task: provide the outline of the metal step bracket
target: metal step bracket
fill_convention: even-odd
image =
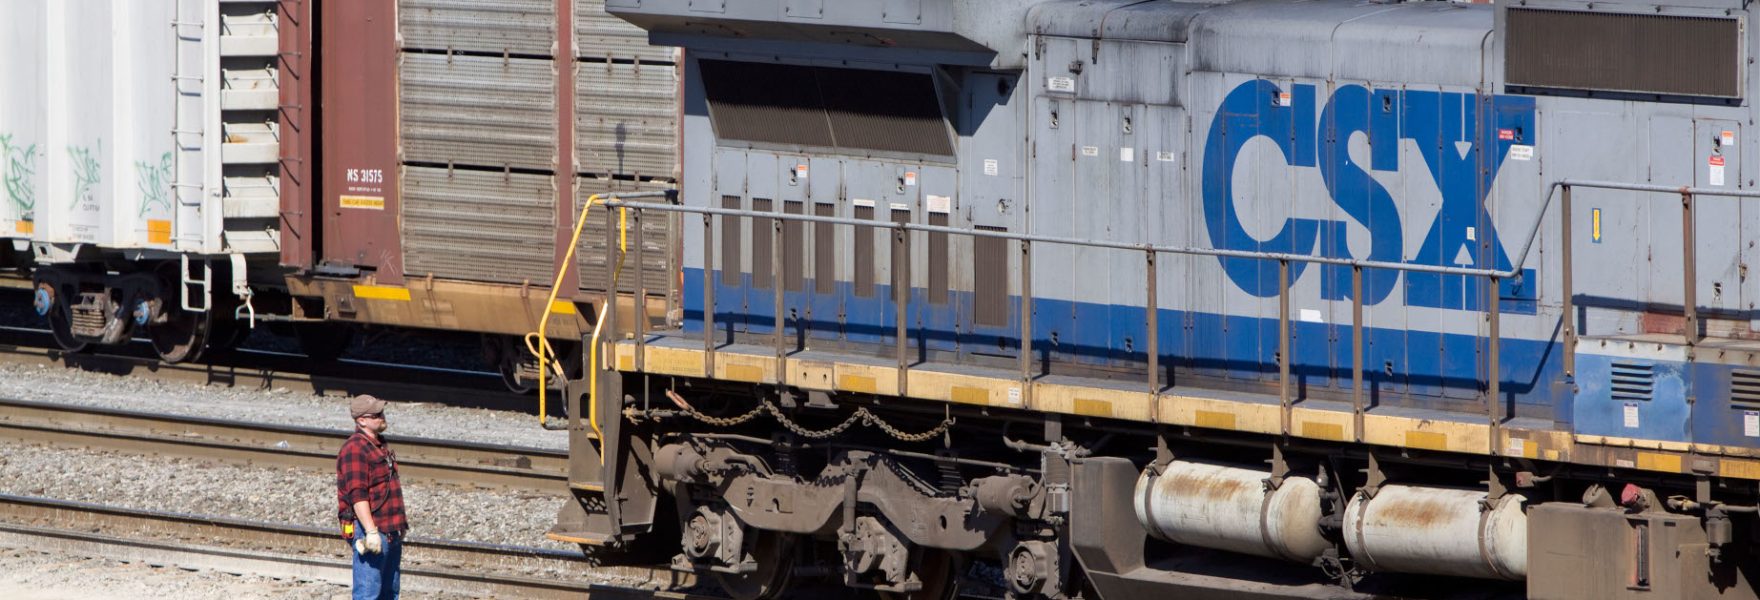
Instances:
[[[189,254],[184,254],[179,256],[181,262],[180,277],[181,281],[180,290],[180,297],[181,307],[187,311],[205,313],[211,309],[212,282],[212,267],[206,260],[202,262],[203,277],[199,280],[190,278]],[[189,291],[192,284],[202,288],[202,303],[200,307],[192,305]]]

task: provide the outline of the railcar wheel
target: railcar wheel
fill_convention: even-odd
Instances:
[[[793,541],[791,536],[771,531],[752,529],[746,534],[758,536],[752,547],[752,554],[757,566],[756,570],[743,574],[712,573],[713,577],[723,590],[736,600],[769,600],[781,597],[787,589],[792,578],[794,564]]]
[[[199,360],[208,341],[208,315],[172,308],[167,311],[164,322],[152,324],[148,328],[148,336],[155,350],[163,363],[174,364]]]
[[[485,334],[482,342],[486,360],[498,371],[506,388],[517,394],[533,394],[536,390],[538,363],[526,348],[524,339],[520,337]],[[580,344],[571,344],[552,340],[552,347],[556,352],[567,380],[579,379],[583,372]],[[552,370],[547,379],[547,385],[553,390],[562,390],[566,381],[555,376]]]
[[[71,316],[65,303],[61,301],[54,286],[45,282],[38,282],[33,301],[37,312],[48,320],[52,336],[60,349],[69,353],[79,353],[87,350],[88,345],[85,341],[77,339],[71,332]]]
[[[885,600],[951,600],[957,597],[961,563],[954,552],[936,549],[925,549],[920,565],[916,572],[924,587],[914,592],[879,592],[879,597]]]

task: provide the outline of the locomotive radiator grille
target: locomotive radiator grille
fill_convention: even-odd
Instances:
[[[1511,86],[1545,89],[1653,94],[1669,96],[1732,99],[1741,97],[1742,27],[1738,19],[1509,8],[1506,17],[1505,42],[1506,79]]]

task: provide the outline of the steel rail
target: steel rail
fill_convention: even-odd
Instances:
[[[0,398],[0,439],[105,448],[122,451],[327,470],[333,469],[336,454],[348,432],[322,428],[256,423]],[[523,489],[566,490],[567,451],[388,435],[398,455],[401,475],[409,478],[472,486]]]
[[[135,344],[88,353],[67,353],[56,348],[48,331],[16,327],[0,327],[0,362],[27,365],[53,365],[111,374],[250,389],[284,388],[295,392],[339,396],[365,393],[396,402],[427,402],[505,410],[528,410],[529,398],[504,390],[498,374],[483,372],[349,360],[317,364],[301,355],[255,350],[237,350],[213,362],[166,364]]]
[[[11,543],[40,550],[62,551],[194,568],[313,579],[345,584],[351,579],[346,547],[335,531],[314,527],[168,512],[131,509],[90,503],[0,494],[0,544]],[[453,592],[484,597],[551,598],[645,598],[708,599],[716,597],[690,593],[696,579],[661,566],[593,564],[582,552],[428,538],[417,535],[405,540],[403,580],[406,588]]]

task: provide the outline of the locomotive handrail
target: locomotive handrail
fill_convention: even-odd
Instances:
[[[1364,400],[1362,270],[1379,269],[1483,278],[1488,281],[1488,371],[1485,410],[1491,432],[1489,454],[1499,454],[1497,430],[1503,420],[1500,411],[1500,331],[1499,281],[1508,277],[1520,281],[1522,267],[1552,195],[1550,190],[1521,253],[1507,270],[1387,262],[1297,254],[1118,242],[792,213],[604,200],[606,208],[704,215],[704,295],[703,304],[705,373],[715,372],[714,284],[712,280],[714,217],[772,219],[771,279],[774,290],[774,339],[777,379],[785,380],[787,353],[782,271],[785,257],[783,223],[789,221],[894,230],[893,249],[905,259],[894,268],[906,270],[901,280],[909,282],[909,231],[1017,241],[1020,245],[1020,403],[1030,407],[1033,380],[1031,246],[1036,243],[1141,252],[1146,260],[1147,368],[1148,392],[1160,395],[1159,365],[1156,255],[1169,254],[1276,261],[1279,266],[1279,393],[1282,434],[1289,435],[1293,402],[1291,390],[1289,266],[1292,262],[1350,266],[1352,274],[1352,399],[1355,442],[1363,439]],[[894,286],[897,394],[906,395],[909,369],[906,318],[909,300],[908,285]],[[635,368],[640,372],[646,334],[637,330]],[[625,224],[611,224],[616,230],[629,227]],[[607,231],[612,236],[625,235],[620,231]],[[638,329],[646,325],[643,319],[637,319]]]
[[[793,213],[604,200],[606,208],[704,215],[704,325],[705,369],[714,372],[713,283],[711,279],[714,217],[768,219],[776,230],[771,237],[777,374],[783,374],[787,355],[782,286],[784,256],[782,223],[795,222],[894,230],[893,247],[905,260],[894,268],[907,270],[901,279],[909,282],[909,231],[1015,241],[1021,245],[1020,284],[1020,354],[1021,402],[1030,406],[1032,374],[1031,246],[1036,243],[1139,252],[1146,256],[1146,276],[1148,392],[1160,394],[1156,255],[1167,254],[1274,261],[1279,265],[1279,395],[1283,433],[1289,434],[1292,400],[1290,386],[1290,263],[1311,263],[1351,267],[1352,277],[1352,396],[1355,441],[1363,441],[1363,333],[1362,275],[1364,268],[1463,276],[1487,279],[1487,339],[1486,416],[1492,431],[1489,454],[1499,454],[1497,431],[1502,421],[1500,395],[1500,281],[1507,278],[1518,281],[1556,193],[1560,196],[1563,254],[1564,364],[1567,377],[1573,377],[1577,334],[1574,322],[1571,274],[1571,189],[1575,187],[1680,194],[1683,200],[1683,253],[1686,264],[1685,308],[1689,343],[1696,342],[1697,320],[1694,293],[1692,198],[1696,195],[1760,198],[1760,192],[1589,180],[1560,179],[1548,184],[1544,198],[1524,240],[1507,270],[1402,263],[1286,253],[1132,243]],[[908,285],[894,289],[898,394],[906,395],[908,369],[906,316],[909,298]],[[638,318],[636,369],[641,370],[646,322]],[[628,222],[620,222],[607,234],[627,237]],[[616,294],[614,280],[607,289]]]
[[[1576,321],[1573,276],[1574,271],[1572,233],[1572,189],[1576,187],[1679,195],[1682,208],[1682,236],[1683,318],[1682,336],[1689,347],[1696,345],[1701,339],[1697,302],[1695,197],[1712,196],[1734,198],[1760,198],[1760,191],[1736,190],[1592,180],[1561,179],[1553,183],[1548,192],[1549,201],[1552,189],[1561,189],[1561,276],[1563,336],[1564,341],[1563,362],[1566,377],[1575,380],[1575,352],[1580,334]]]
[[[1097,248],[1177,254],[1325,264],[1366,268],[1467,276],[1510,278],[1520,277],[1520,265],[1508,270],[1482,269],[1351,259],[1279,252],[1269,252],[1117,242],[929,225],[803,214],[768,212],[751,210],[608,201],[603,204],[610,208],[625,208],[735,217],[759,218],[868,227],[930,233],[941,233],[1037,243],[1061,244]]]

